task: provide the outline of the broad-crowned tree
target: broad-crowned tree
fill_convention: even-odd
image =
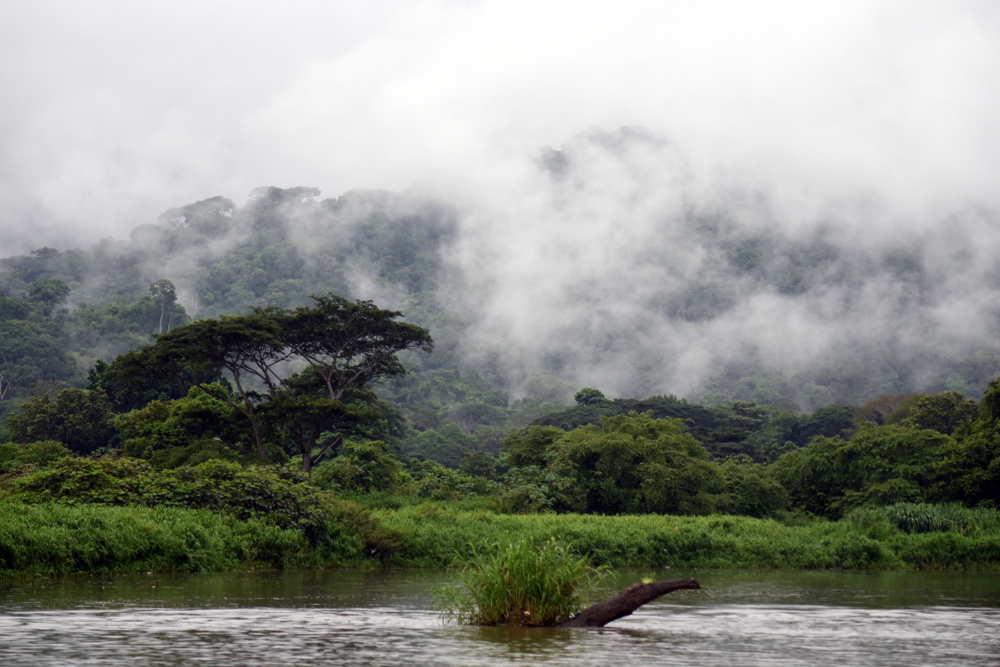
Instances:
[[[397,377],[406,371],[395,355],[406,349],[432,350],[430,334],[419,326],[395,321],[402,313],[379,309],[370,301],[351,302],[333,294],[314,298],[316,307],[286,310],[273,307],[253,309],[248,315],[198,320],[158,336],[153,344],[132,354],[117,376],[126,384],[141,384],[141,377],[151,374],[182,379],[231,406],[247,420],[258,457],[268,461],[264,438],[269,434],[295,439],[306,472],[327,452],[312,453],[320,434],[333,430],[343,432],[354,426],[371,420],[371,411],[366,409],[369,384],[376,380]],[[233,384],[232,394],[206,379],[221,372]],[[287,362],[293,359],[304,361],[307,368],[289,376]]]

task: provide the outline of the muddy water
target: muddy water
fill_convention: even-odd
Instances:
[[[0,667],[15,665],[361,665],[563,665],[832,666],[1000,665],[1000,576],[990,574],[856,573],[722,571],[621,572],[620,588],[644,576],[698,578],[704,590],[676,592],[601,630],[515,630],[444,625],[430,608],[434,586],[453,579],[444,571],[399,570],[374,572],[345,571],[219,574],[171,576],[153,575],[0,581]]]

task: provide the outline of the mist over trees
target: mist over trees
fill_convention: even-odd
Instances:
[[[76,383],[97,359],[111,359],[192,318],[307,305],[309,295],[331,292],[403,311],[407,321],[430,329],[437,346],[434,354],[402,357],[410,370],[471,372],[510,398],[567,403],[579,386],[599,387],[609,395],[637,399],[654,394],[676,394],[706,405],[745,401],[812,411],[830,404],[859,404],[878,395],[952,390],[976,398],[1000,371],[1000,344],[995,340],[997,279],[990,259],[998,242],[994,213],[970,208],[936,221],[888,222],[877,207],[849,206],[800,213],[778,210],[763,193],[703,189],[674,145],[640,128],[583,134],[558,150],[546,148],[522,177],[539,195],[490,204],[452,204],[415,193],[355,191],[324,201],[316,188],[257,187],[241,207],[221,196],[168,210],[155,223],[136,226],[129,241],[103,239],[87,250],[45,248],[0,261],[6,347],[0,389],[48,379]],[[503,421],[485,408],[465,408],[471,429]],[[31,350],[52,340],[66,351],[41,354]]]
[[[954,232],[991,219],[983,212],[948,219],[949,240],[936,228],[889,238],[851,237],[851,222],[829,217],[792,226],[759,197],[698,198],[673,145],[639,130],[585,134],[568,146],[537,155],[532,178],[551,200],[486,211],[411,193],[357,191],[323,201],[315,188],[256,188],[242,207],[221,196],[169,210],[122,241],[103,239],[87,250],[45,248],[0,261],[0,408],[10,445],[12,480],[62,452],[112,461],[123,454],[161,470],[264,464],[299,468],[314,487],[349,494],[393,494],[442,502],[484,496],[502,512],[733,514],[767,518],[799,511],[836,520],[859,509],[904,503],[995,503],[1000,345],[987,334],[997,312],[988,302],[998,287],[974,242]],[[674,178],[666,198],[656,179]]]

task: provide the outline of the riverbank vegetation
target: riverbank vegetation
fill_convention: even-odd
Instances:
[[[390,441],[370,439],[373,432],[390,433],[388,420],[361,421],[340,433],[332,455],[305,473],[293,449],[266,462],[211,435],[213,428],[238,430],[249,421],[213,422],[224,404],[194,385],[185,398],[152,402],[107,420],[100,428],[115,428],[124,438],[97,448],[76,446],[88,420],[72,416],[73,405],[89,415],[94,402],[73,399],[65,411],[48,412],[60,402],[37,400],[39,418],[31,404],[10,420],[13,433],[44,427],[57,440],[0,444],[0,570],[4,575],[157,570],[203,571],[237,567],[384,566],[444,567],[466,562],[487,545],[502,542],[544,545],[555,539],[579,559],[608,566],[908,569],[1000,569],[1000,512],[996,508],[1000,381],[996,381],[977,405],[951,392],[904,398],[879,411],[863,405],[840,435],[818,435],[802,447],[792,444],[771,463],[755,461],[750,455],[712,456],[683,419],[657,419],[653,412],[610,415],[569,430],[541,423],[510,432],[496,457],[479,451],[465,456],[456,470],[431,459],[406,458]]]
[[[264,188],[242,210],[220,197],[168,212],[158,225],[138,228],[130,244],[101,243],[89,252],[46,249],[0,261],[0,493],[0,571],[7,574],[355,565],[441,566],[454,564],[485,545],[506,539],[542,544],[558,537],[576,556],[615,566],[867,568],[997,568],[997,501],[1000,496],[1000,379],[1000,351],[936,362],[939,370],[921,380],[899,359],[845,364],[785,379],[757,366],[719,368],[704,390],[688,398],[660,395],[609,398],[596,387],[570,388],[556,356],[534,369],[521,368],[495,350],[461,348],[472,317],[445,297],[440,249],[455,234],[454,213],[432,203],[369,193],[316,204],[314,190]],[[357,283],[354,270],[364,272],[401,310],[346,297]],[[182,289],[157,273],[189,252],[194,259]],[[316,223],[309,254],[295,241],[296,226],[313,216]],[[683,313],[709,313],[692,301]]]
[[[434,601],[445,617],[463,624],[490,626],[551,627],[569,619],[591,603],[593,593],[605,577],[605,568],[592,566],[586,556],[582,557],[554,538],[539,545],[524,539],[472,548],[469,557],[458,561],[459,585],[437,587]]]

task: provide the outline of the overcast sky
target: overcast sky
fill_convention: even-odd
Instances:
[[[160,2],[12,0],[0,8],[0,257],[47,245],[86,247],[103,235],[124,238],[134,225],[153,221],[164,209],[220,194],[242,203],[255,185],[315,186],[331,197],[353,188],[425,188],[461,196],[505,175],[504,165],[540,145],[558,146],[585,129],[641,125],[677,142],[699,175],[769,188],[780,198],[809,205],[845,197],[876,197],[903,211],[944,211],[969,204],[997,206],[1000,181],[1000,5],[994,2],[850,1],[661,2],[417,1]]]

